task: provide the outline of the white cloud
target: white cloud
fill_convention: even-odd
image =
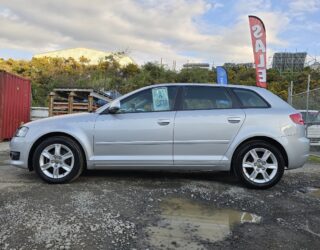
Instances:
[[[238,0],[236,7],[237,11],[241,13],[251,14],[251,13],[263,10],[264,11],[270,11],[271,9],[271,1],[269,0]]]
[[[19,18],[18,16],[13,13],[10,9],[6,8],[2,9],[0,9],[0,17],[11,20],[18,20]]]
[[[132,57],[140,63],[163,59],[165,63],[171,64],[174,59],[180,65],[188,61],[201,61],[222,63],[226,61],[243,62],[252,61],[252,53],[247,14],[256,14],[264,19],[267,30],[268,43],[284,47],[285,42],[279,39],[279,34],[290,21],[283,13],[271,12],[269,1],[255,0],[239,1],[236,10],[238,17],[233,25],[218,28],[204,33],[200,23],[194,21],[208,11],[223,7],[220,3],[202,0],[183,0],[169,1],[141,0],[137,1],[127,0],[112,1],[98,0],[92,0],[89,5],[87,0],[69,1],[64,0],[46,1],[37,1],[29,2],[27,7],[18,0],[9,0],[4,7],[4,11],[0,11],[0,34],[0,48],[9,48],[22,49],[38,53],[56,49],[75,47],[89,47],[109,51],[124,50],[129,49],[132,53]],[[263,2],[267,8],[259,12],[258,4]],[[186,56],[190,54],[195,56]]]
[[[289,10],[293,15],[298,16],[302,16],[308,13],[312,13],[318,11],[320,8],[320,0],[291,0],[289,4]]]

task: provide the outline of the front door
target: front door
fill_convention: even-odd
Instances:
[[[229,146],[237,134],[245,118],[245,114],[243,110],[235,108],[234,102],[224,87],[198,86],[188,86],[184,88],[182,96],[182,104],[181,110],[177,111],[174,130],[174,163],[176,166],[183,165],[192,165],[196,167],[203,168],[204,165],[211,166],[219,165]]]
[[[169,87],[157,87],[146,89],[132,95],[120,101],[120,109],[118,113],[114,114],[102,114],[97,118],[95,126],[94,143],[94,163],[96,167],[111,166],[118,168],[130,166],[139,167],[143,168],[173,164],[173,130],[175,113],[174,108],[177,89],[175,86]]]

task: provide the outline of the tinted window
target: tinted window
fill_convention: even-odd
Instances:
[[[177,91],[177,87],[155,87],[157,88],[148,89],[137,93],[133,95],[128,97],[120,102],[120,109],[119,113],[130,113],[145,112],[168,111],[174,109],[174,103]]]
[[[308,121],[306,122],[320,122],[320,115],[319,111],[318,113],[314,113],[310,112],[308,114]],[[306,117],[306,112],[305,115]],[[306,118],[305,121],[307,120]]]
[[[258,94],[253,91],[244,89],[233,89],[234,92],[238,97],[243,107],[248,108],[267,108],[269,107],[268,103],[258,95]]]
[[[313,121],[316,122],[320,122],[320,113],[318,113],[316,117],[315,117]]]
[[[310,111],[309,111],[307,116],[307,112],[305,111],[304,111],[299,112],[302,114],[302,117],[305,122],[319,122],[320,120],[320,116],[318,112]]]
[[[196,110],[217,109],[225,109],[232,108],[232,100],[224,88],[213,87],[195,86],[191,86],[189,87],[185,87],[184,89],[182,103],[182,108],[185,110]]]

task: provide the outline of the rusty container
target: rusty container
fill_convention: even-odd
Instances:
[[[20,77],[4,71],[0,71],[0,141],[12,138],[17,128],[22,124],[30,121],[31,94],[31,85],[30,80]]]

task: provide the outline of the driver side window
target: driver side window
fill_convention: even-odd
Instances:
[[[174,109],[174,104],[177,91],[177,86],[169,87],[157,87],[141,91],[128,97],[120,102],[120,109],[118,113],[131,113],[148,112],[169,111]]]

